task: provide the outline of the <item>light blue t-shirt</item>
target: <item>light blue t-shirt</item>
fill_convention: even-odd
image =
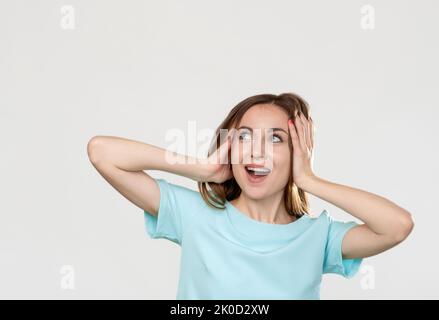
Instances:
[[[249,217],[227,201],[225,210],[212,208],[206,204],[199,192],[167,181],[161,178],[155,179],[160,189],[160,203],[157,217],[144,210],[146,232],[152,238],[165,238],[181,246],[180,275],[176,299],[320,299],[320,286],[323,273],[334,273],[350,278],[356,274],[363,259],[343,259],[341,250],[343,237],[349,229],[358,224],[354,221],[344,222],[334,220],[325,209],[316,219],[306,215],[293,222],[286,224],[269,224]]]

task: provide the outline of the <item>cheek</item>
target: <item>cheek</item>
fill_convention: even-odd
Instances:
[[[274,175],[272,176],[273,188],[275,190],[279,190],[283,189],[288,182],[290,178],[290,161],[289,154],[286,153],[281,156],[276,158],[275,159],[274,165],[276,169]]]
[[[273,153],[273,161],[274,167],[278,169],[279,171],[286,170],[288,171],[290,169],[291,155],[289,150],[286,146],[281,148],[275,149]]]
[[[232,164],[232,174],[233,174],[235,178],[243,176],[246,173],[244,168],[239,164]]]

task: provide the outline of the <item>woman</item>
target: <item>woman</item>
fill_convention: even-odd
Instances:
[[[218,129],[207,159],[196,159],[141,142],[108,136],[94,136],[88,144],[88,155],[93,165],[110,184],[126,198],[143,210],[147,232],[153,238],[165,238],[180,245],[182,249],[177,299],[319,299],[322,273],[336,273],[348,278],[356,274],[364,258],[375,255],[391,248],[407,238],[413,227],[413,221],[409,212],[383,197],[351,187],[331,182],[317,176],[313,170],[314,128],[308,105],[300,96],[292,93],[285,93],[280,95],[262,94],[247,98],[234,107]],[[325,210],[318,216],[310,214],[306,192],[333,204],[364,223],[336,221]],[[177,174],[198,181],[199,192],[171,183],[164,179],[154,179],[142,170],[161,170]]]

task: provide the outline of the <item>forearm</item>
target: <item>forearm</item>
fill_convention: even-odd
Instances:
[[[410,213],[384,197],[365,191],[325,180],[314,175],[301,184],[301,188],[305,191],[340,208],[355,217],[362,221],[373,231],[378,234],[385,235],[391,235],[399,233],[411,224],[411,217]]]
[[[111,136],[96,136],[89,143],[89,156],[93,163],[97,164],[102,163],[111,164],[119,168],[127,171],[158,170],[169,172],[199,181],[203,177],[204,173],[201,160],[189,156],[171,152],[159,147],[149,144],[124,138]]]

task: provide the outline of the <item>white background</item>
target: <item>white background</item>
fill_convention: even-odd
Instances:
[[[366,290],[361,285],[366,274],[359,273],[350,281],[336,275],[324,275],[321,299],[376,299],[439,298],[437,274],[438,252],[437,166],[438,106],[438,3],[434,1],[230,1],[23,1],[1,0],[0,5],[0,195],[0,298],[91,298],[174,299],[177,288],[180,248],[169,241],[151,239],[146,235],[142,211],[116,192],[95,170],[87,158],[86,144],[95,134],[120,136],[166,147],[165,134],[171,129],[187,130],[188,121],[196,121],[197,129],[215,129],[234,105],[248,96],[263,93],[296,92],[308,101],[316,127],[314,169],[321,178],[366,190],[384,196],[410,211],[415,218],[415,228],[407,240],[392,250],[364,260],[363,264],[372,267],[375,273],[375,288]],[[311,212],[328,209],[337,219],[352,220],[349,214],[316,198],[311,198]],[[361,7],[368,4],[375,8],[375,28],[367,31],[361,27]],[[75,29],[63,29],[61,8],[64,4],[74,7]],[[74,290],[61,288],[62,265],[74,267]],[[149,174],[196,189],[196,182],[154,170]]]

